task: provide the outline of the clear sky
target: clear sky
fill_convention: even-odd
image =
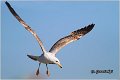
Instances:
[[[118,78],[119,68],[118,62],[119,58],[119,42],[118,38],[119,28],[119,5],[117,1],[82,1],[47,1],[8,1],[11,5],[24,21],[31,26],[33,30],[35,30],[38,35],[41,39],[47,51],[48,50],[49,50],[54,43],[59,39],[69,34],[73,31],[79,29],[92,23],[96,24],[95,25],[94,29],[89,33],[83,37],[79,40],[68,45],[62,49],[61,50],[57,55],[58,58],[63,66],[62,70],[56,65],[48,65],[50,73],[51,73],[50,77],[46,77],[46,68],[44,64],[41,65],[40,70],[40,77],[47,78],[56,79],[54,78],[67,79],[67,78],[74,79],[82,79],[95,78],[104,79],[108,78],[110,79],[114,79]],[[41,55],[41,50],[37,42],[33,36],[27,31],[23,28],[23,27],[13,16],[9,11],[6,5],[2,1],[1,6],[1,25],[2,39],[1,46],[2,44],[1,65],[1,71],[2,69],[1,76],[3,78],[10,78],[8,79],[15,78],[30,78],[35,76],[35,73],[38,67],[38,62],[36,62],[32,60],[27,57],[27,54],[37,55]],[[100,74],[91,73],[91,70],[109,70],[109,69],[114,71],[110,74],[106,73],[98,73]]]

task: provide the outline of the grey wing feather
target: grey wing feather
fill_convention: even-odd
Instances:
[[[55,43],[51,48],[49,51],[49,52],[53,53],[51,54],[55,56],[56,53],[62,48],[71,42],[75,41],[79,39],[86,34],[92,30],[95,24],[91,24],[87,26],[85,26],[85,27],[72,32],[71,33],[71,34],[63,38],[62,38]]]
[[[24,27],[24,28],[30,32],[31,32],[31,34],[35,37],[39,44],[44,54],[45,50],[45,49],[42,43],[42,42],[35,32],[32,30],[30,26],[25,23],[15,11],[7,1],[5,3],[10,11],[13,15]]]

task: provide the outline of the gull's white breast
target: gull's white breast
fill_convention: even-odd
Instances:
[[[49,53],[45,53],[47,54],[43,54],[39,57],[38,61],[45,64],[52,64],[53,62],[54,56],[53,56]]]

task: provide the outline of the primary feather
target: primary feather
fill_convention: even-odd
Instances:
[[[11,6],[7,1],[5,3],[10,11],[17,20],[23,25],[25,29],[29,31],[35,38],[38,42],[40,47],[41,47],[43,53],[47,52],[46,51],[44,47],[42,42],[36,33],[35,31],[34,33],[34,29],[33,31],[29,25],[25,23],[25,21],[20,18],[20,17]]]
[[[62,48],[71,42],[75,41],[79,39],[86,34],[92,30],[95,24],[91,24],[87,26],[85,26],[85,27],[72,32],[71,33],[70,35],[64,37],[59,40],[53,45],[49,51],[49,52],[53,53],[51,54],[55,56],[55,54]]]

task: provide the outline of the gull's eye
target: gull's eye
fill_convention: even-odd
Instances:
[[[57,60],[56,62],[58,62]]]

